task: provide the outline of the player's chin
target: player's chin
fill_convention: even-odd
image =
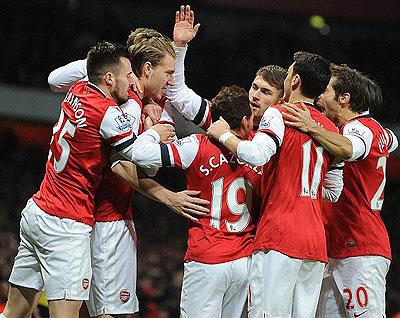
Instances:
[[[118,106],[119,105],[120,106],[124,104],[128,101],[129,97],[128,99],[128,94],[126,94],[126,97],[119,97],[116,102]]]

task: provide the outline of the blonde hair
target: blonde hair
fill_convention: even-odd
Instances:
[[[171,40],[154,29],[144,28],[138,28],[134,31],[131,31],[127,41],[127,46],[132,67],[132,69],[136,76],[140,76],[145,62],[150,62],[153,66],[157,66],[166,55],[168,54],[175,59],[176,55]]]

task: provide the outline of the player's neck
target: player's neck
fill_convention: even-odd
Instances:
[[[341,125],[342,125],[348,121],[353,119],[361,115],[361,113],[355,112],[353,111],[349,108],[344,108],[346,109],[342,109],[342,112],[340,117]]]
[[[108,98],[114,101],[115,103],[116,101],[111,93],[111,91],[108,85],[107,85],[103,83],[98,83],[100,84],[96,84],[97,87],[101,89],[101,90],[106,96]]]
[[[314,99],[306,97],[301,94],[299,90],[296,90],[292,92],[292,93],[289,97],[289,103],[294,103],[301,102],[301,101],[313,103],[314,101]]]

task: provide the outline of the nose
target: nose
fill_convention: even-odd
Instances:
[[[253,97],[253,98],[260,99],[260,90],[258,89],[254,92]]]
[[[167,81],[167,85],[170,86],[174,86],[175,84],[173,78],[171,78]]]

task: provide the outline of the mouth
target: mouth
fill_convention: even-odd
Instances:
[[[252,102],[250,102],[250,104],[253,108],[258,109],[260,108],[259,105],[256,104]]]

